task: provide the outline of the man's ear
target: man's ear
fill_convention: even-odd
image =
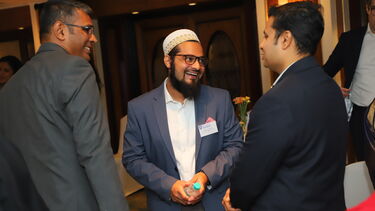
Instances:
[[[169,69],[171,68],[171,59],[169,55],[165,55],[164,58],[164,63],[168,70]]]
[[[57,39],[61,41],[64,41],[66,38],[67,30],[68,30],[65,24],[60,21],[56,21],[52,26],[51,31],[52,29],[52,33],[55,37]]]
[[[282,49],[284,50],[290,47],[292,43],[294,38],[292,34],[289,30],[282,32],[282,34],[280,36],[280,40]]]

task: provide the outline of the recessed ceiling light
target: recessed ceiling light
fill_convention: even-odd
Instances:
[[[22,27],[18,27],[18,30],[24,30],[24,27],[20,26]]]
[[[133,11],[131,14],[135,15],[140,13],[137,11]]]
[[[187,4],[190,6],[194,6],[198,4],[194,2]]]

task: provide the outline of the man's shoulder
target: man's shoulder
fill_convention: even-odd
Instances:
[[[76,75],[80,75],[82,74],[87,75],[93,73],[92,68],[88,61],[81,57],[69,54],[65,50],[60,47],[54,47],[56,48],[43,49],[38,51],[38,52],[30,61],[25,64],[25,68],[32,68],[39,72],[40,71],[46,73],[51,76],[61,77],[63,75],[67,75],[71,74]]]
[[[367,29],[367,26],[363,26],[365,27],[356,28],[342,33],[342,37],[350,37],[357,36],[361,37],[359,36],[364,36],[365,33]]]
[[[201,85],[201,94],[215,95],[224,96],[229,94],[229,92],[227,90],[220,88],[210,86],[206,85]]]
[[[140,106],[151,102],[155,100],[164,100],[164,88],[162,84],[161,86],[143,94],[129,101],[129,105]],[[201,85],[199,97],[203,97],[205,99],[211,98],[209,99],[217,98],[224,99],[225,96],[229,96],[229,92],[227,90],[206,85]]]
[[[88,61],[83,58],[82,57],[69,54],[64,48],[56,44],[52,43],[44,43],[40,48],[37,53],[31,60],[32,61],[43,61],[44,64],[49,65],[54,65],[57,69],[61,68],[62,69],[69,67],[69,66],[80,65],[84,64],[85,65],[89,65]]]
[[[129,104],[132,104],[137,105],[151,102],[153,99],[162,98],[163,96],[164,88],[162,87],[158,87],[135,98],[129,101]]]

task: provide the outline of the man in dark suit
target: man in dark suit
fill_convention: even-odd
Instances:
[[[238,155],[242,144],[242,135],[240,126],[234,112],[229,93],[224,90],[198,84],[205,71],[206,60],[203,56],[203,50],[198,38],[193,31],[186,29],[180,29],[167,36],[163,44],[164,62],[170,74],[161,86],[129,102],[128,111],[128,122],[125,137],[123,160],[124,165],[131,176],[146,187],[148,209],[156,211],[205,210],[223,211],[220,201],[229,185],[228,177],[235,159]],[[188,196],[183,189],[196,182],[201,183],[198,196]]]
[[[324,66],[324,70],[328,75],[332,77],[342,68],[344,68],[345,76],[345,82],[342,91],[343,96],[348,98],[353,104],[353,109],[349,124],[356,155],[358,160],[365,160],[368,147],[364,138],[364,117],[366,109],[375,97],[375,56],[374,52],[375,44],[375,0],[366,0],[366,10],[368,17],[368,26],[346,32],[341,35],[338,43],[328,60]]]
[[[345,148],[347,141],[348,125],[344,102],[339,88],[333,80],[325,74],[313,56],[324,30],[323,19],[319,10],[320,6],[310,2],[296,2],[277,7],[272,7],[269,11],[269,18],[264,31],[264,37],[260,45],[261,56],[265,67],[280,74],[271,89],[258,100],[250,115],[248,135],[243,150],[230,178],[230,187],[222,203],[229,210],[235,210],[239,208],[244,211],[249,210],[256,211],[277,210],[300,211],[341,211],[345,210],[343,186],[343,179],[345,167]]]
[[[127,210],[127,204],[124,198],[114,162],[112,150],[109,143],[109,131],[106,119],[101,104],[93,70],[88,62],[93,45],[97,41],[93,33],[92,10],[85,4],[74,1],[50,1],[43,6],[40,17],[42,45],[35,56],[20,69],[15,76],[10,79],[0,92],[0,132],[19,149],[24,157],[36,187],[48,207],[52,211],[95,211],[99,210],[118,211]]]
[[[0,211],[46,211],[48,210],[44,202],[41,198],[34,185],[27,167],[23,158],[19,151],[14,147],[12,143],[6,140],[0,135],[0,205]]]

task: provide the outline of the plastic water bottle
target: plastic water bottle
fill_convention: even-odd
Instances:
[[[191,185],[184,188],[185,193],[189,196],[194,196],[198,195],[199,191],[200,187],[201,189],[201,184],[199,183],[195,183]]]

